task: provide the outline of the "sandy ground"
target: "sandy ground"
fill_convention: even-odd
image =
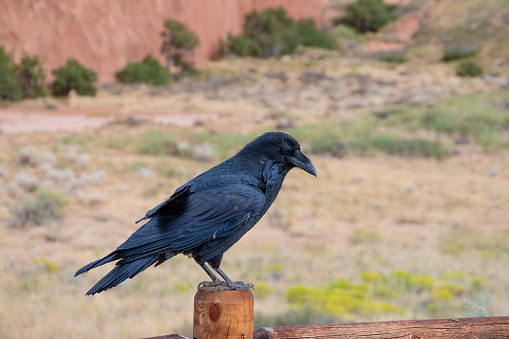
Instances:
[[[1,195],[4,203],[0,209],[0,338],[110,338],[143,337],[177,332],[189,334],[195,285],[206,278],[205,273],[188,258],[178,257],[156,269],[152,269],[112,290],[93,297],[85,297],[84,293],[109,270],[105,267],[74,279],[74,272],[83,265],[109,253],[139,227],[133,222],[173,192],[175,188],[220,161],[199,162],[182,157],[139,155],[123,145],[107,146],[111,138],[137,140],[148,130],[159,129],[181,141],[191,142],[200,135],[240,135],[244,132],[273,129],[277,121],[268,117],[275,112],[241,100],[206,100],[200,93],[163,96],[100,94],[96,99],[80,98],[59,102],[56,110],[46,110],[43,102],[24,102],[0,109]],[[273,290],[266,298],[256,298],[255,309],[257,316],[280,314],[293,309],[286,301],[286,288],[300,284],[311,286],[324,285],[341,278],[359,281],[361,272],[370,271],[386,274],[399,269],[439,280],[444,274],[459,271],[470,279],[476,277],[482,280],[481,292],[470,290],[448,302],[440,316],[455,317],[464,314],[463,298],[469,298],[486,309],[489,316],[509,314],[509,278],[507,271],[509,228],[509,157],[507,153],[489,154],[471,152],[445,160],[407,159],[378,155],[370,158],[348,157],[342,159],[311,155],[319,174],[317,179],[297,170],[290,173],[277,200],[268,215],[225,255],[222,268],[233,278],[271,286]],[[7,226],[12,217],[11,211],[29,196],[20,184],[28,174],[37,178],[40,185],[50,169],[53,175],[72,172],[73,178],[55,179],[50,188],[64,191],[69,200],[64,219],[38,227],[12,228]],[[350,321],[430,318],[438,313],[430,313],[426,293],[393,300],[406,310],[403,314],[348,315],[337,319]],[[54,158],[49,169],[38,161],[32,166],[19,164],[19,151],[31,146],[41,158]],[[307,116],[295,116],[294,122],[302,126],[309,122],[336,123],[337,117],[311,113]],[[232,138],[233,152],[242,146],[242,141]],[[129,124],[134,120],[147,120],[140,124]],[[309,154],[309,145],[303,144],[303,151]]]

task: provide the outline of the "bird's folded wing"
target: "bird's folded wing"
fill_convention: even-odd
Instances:
[[[247,185],[232,184],[218,188],[212,188],[196,192],[187,189],[176,199],[170,198],[147,214],[151,219],[133,234],[121,245],[116,249],[132,251],[134,255],[140,252],[144,253],[167,249],[176,252],[190,250],[211,240],[226,237],[239,228],[243,226],[252,215],[258,213],[263,207],[265,200],[263,193],[255,187]]]

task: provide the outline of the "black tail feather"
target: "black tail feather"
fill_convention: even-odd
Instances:
[[[86,294],[89,295],[93,295],[116,286],[127,279],[132,278],[150,266],[157,261],[161,257],[158,255],[153,255],[155,256],[148,257],[123,265],[118,265],[105,276],[89,290]]]
[[[75,277],[92,269],[101,266],[110,262],[118,259],[119,258],[118,253],[116,250],[105,257],[88,264],[80,269],[75,273]]]

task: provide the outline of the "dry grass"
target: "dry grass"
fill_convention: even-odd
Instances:
[[[141,275],[112,290],[90,297],[83,295],[110,267],[97,269],[77,278],[72,277],[78,268],[112,251],[138,227],[134,222],[185,182],[213,165],[177,156],[162,157],[134,153],[132,146],[148,131],[161,128],[177,142],[217,144],[217,162],[232,153],[259,131],[274,128],[273,110],[259,107],[242,100],[208,100],[197,94],[179,94],[166,98],[137,93],[132,96],[109,97],[100,95],[96,100],[112,107],[111,115],[118,112],[144,114],[195,113],[217,117],[190,127],[162,126],[152,122],[132,125],[118,123],[72,135],[67,132],[46,132],[6,135],[0,133],[0,162],[5,163],[5,185],[18,173],[17,150],[30,145],[43,152],[52,150],[56,156],[55,168],[73,168],[76,174],[104,170],[106,174],[104,182],[84,186],[79,193],[69,193],[65,219],[34,228],[16,229],[7,227],[11,207],[16,198],[4,185],[0,186],[0,196],[5,203],[0,206],[0,338],[86,338],[95,337],[110,338],[143,337],[177,332],[190,335],[194,286],[208,277],[191,259],[178,257],[156,269],[150,268]],[[233,278],[268,285],[263,297],[257,298],[255,307],[258,317],[282,314],[290,309],[285,296],[287,289],[295,285],[320,286],[344,278],[359,283],[361,272],[371,271],[386,275],[396,269],[437,278],[454,271],[482,279],[481,293],[465,296],[487,310],[488,315],[509,314],[507,289],[509,278],[506,273],[509,252],[504,243],[509,243],[509,171],[508,153],[485,154],[474,150],[445,160],[406,159],[378,155],[370,158],[311,156],[320,176],[315,178],[300,171],[290,172],[272,209],[276,214],[271,218],[266,217],[225,255],[222,267]],[[302,131],[308,123],[330,124],[359,112],[344,109],[341,117],[309,113],[324,103],[319,101],[309,107],[296,108],[289,113]],[[405,310],[403,314],[378,314],[375,319],[429,318],[431,314],[420,296],[410,295],[392,301]],[[82,169],[65,157],[70,151],[87,152],[91,161]],[[444,309],[449,317],[462,316],[464,304],[454,298]],[[88,98],[74,98],[73,105],[94,109],[96,104]],[[102,195],[102,200],[93,204],[82,196]],[[347,320],[361,321],[369,318],[352,313]],[[26,168],[29,175],[40,176],[40,168]],[[357,72],[367,67],[351,65],[345,72]],[[295,61],[283,61],[281,67],[296,68]],[[152,176],[143,176],[138,169],[152,169]],[[270,69],[276,61],[268,61],[263,67]],[[374,73],[384,77],[386,71],[376,69]],[[253,121],[252,114],[259,114],[261,118]],[[309,144],[303,144],[304,153],[309,150]],[[228,63],[222,62],[213,66],[219,68]],[[229,65],[239,67],[236,60]],[[120,108],[117,100],[125,100]]]
[[[387,273],[396,269],[436,277],[454,270],[481,277],[492,298],[486,306],[489,316],[509,313],[503,286],[509,284],[505,271],[508,253],[503,251],[487,256],[476,247],[476,237],[497,234],[507,235],[509,192],[508,158],[504,155],[484,155],[474,154],[442,161],[424,160],[405,160],[389,157],[336,159],[324,156],[312,157],[319,173],[318,179],[297,171],[290,173],[274,207],[288,224],[284,229],[265,219],[226,254],[223,267],[234,278],[269,284],[275,291],[255,303],[258,314],[281,313],[287,310],[283,291],[296,284],[323,285],[342,277],[357,280],[361,271]],[[194,285],[207,277],[190,259],[180,257],[156,269],[149,269],[140,276],[115,289],[93,297],[84,297],[85,291],[106,272],[107,268],[95,270],[76,279],[72,276],[79,267],[111,251],[136,229],[133,221],[172,192],[175,187],[211,165],[178,158],[169,159],[186,170],[186,175],[166,177],[156,173],[155,177],[146,179],[121,164],[142,160],[148,168],[155,168],[158,160],[154,157],[138,156],[123,151],[107,152],[92,149],[92,167],[110,167],[107,182],[93,189],[105,196],[104,203],[85,208],[72,198],[65,220],[42,227],[23,230],[0,227],[1,276],[0,336],[5,338],[32,337],[137,337],[189,330],[194,289],[183,291],[181,283]],[[476,231],[462,237],[465,250],[458,253],[444,252],[439,244],[460,226]],[[427,318],[426,310],[410,304],[405,315],[381,315],[381,319],[394,318]],[[359,229],[379,234],[373,241],[350,241]],[[157,187],[153,193],[143,194],[147,187],[155,182]]]

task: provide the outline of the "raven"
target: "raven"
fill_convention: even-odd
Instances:
[[[297,167],[315,176],[317,172],[310,160],[300,151],[300,145],[294,138],[282,132],[268,132],[249,143],[234,156],[194,178],[180,187],[166,200],[146,213],[144,217],[136,222],[148,220],[112,253],[85,266],[76,272],[75,276],[107,263],[118,260],[114,268],[88,291],[86,295],[93,295],[116,286],[128,278],[132,278],[152,265],[157,266],[178,254],[190,255],[203,268],[213,281],[199,284],[242,290],[252,288],[252,284],[232,281],[220,268],[223,254],[257,223],[274,201],[281,188],[285,176],[292,168]],[[221,280],[214,273],[211,268],[225,280]]]

